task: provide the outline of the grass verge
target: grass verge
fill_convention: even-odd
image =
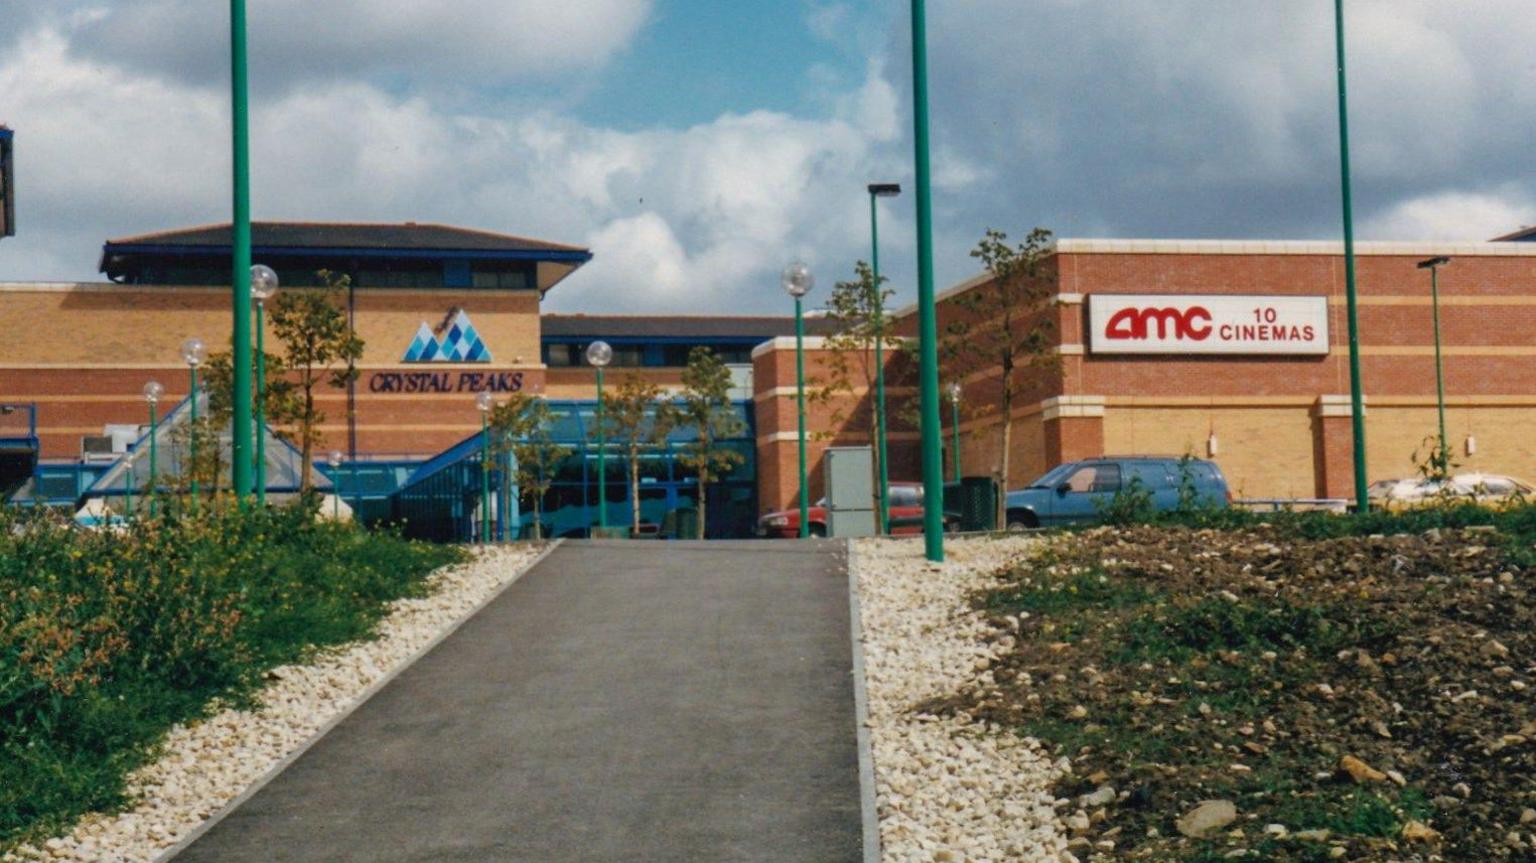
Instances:
[[[242,703],[258,688],[267,669],[303,660],[317,650],[369,636],[393,599],[423,594],[429,572],[463,558],[459,549],[408,542],[397,537],[315,520],[309,507],[253,511],[205,506],[201,515],[143,519],[122,530],[85,530],[38,513],[0,511],[0,850],[59,831],[87,811],[109,811],[126,805],[125,778],[154,754],[156,744],[171,726],[205,715],[216,702]]]

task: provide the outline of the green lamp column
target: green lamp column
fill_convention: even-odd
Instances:
[[[781,286],[794,299],[796,334],[796,380],[798,427],[799,528],[799,537],[804,538],[809,536],[809,509],[805,397],[803,297],[811,291],[815,283],[814,276],[806,263],[796,261],[787,266],[781,276]]]
[[[606,431],[605,424],[604,369],[612,361],[613,353],[611,346],[604,341],[599,340],[589,344],[585,354],[587,362],[595,369],[597,393],[597,410],[596,419],[598,443],[598,526],[601,532],[606,533],[607,525]]]

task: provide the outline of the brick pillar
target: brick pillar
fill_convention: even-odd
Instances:
[[[1071,395],[1046,399],[1042,404],[1042,413],[1047,469],[1063,463],[1104,455],[1104,432],[1105,400],[1104,396]]]
[[[1352,499],[1354,495],[1353,462],[1352,401],[1349,395],[1320,395],[1313,408],[1314,483],[1317,497]]]

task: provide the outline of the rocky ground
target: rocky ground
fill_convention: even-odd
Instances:
[[[990,680],[990,666],[1007,652],[1007,643],[986,614],[973,608],[970,596],[996,582],[992,573],[1035,549],[1036,539],[958,539],[947,543],[948,560],[940,566],[926,563],[920,540],[865,540],[855,543],[854,563],[861,605],[862,633],[883,856],[885,861],[1057,861],[1068,840],[1058,829],[1051,788],[1064,766],[997,722],[917,709],[917,705],[952,692],[976,679]]]
[[[1263,528],[1226,532],[1144,528],[1093,531],[1056,540],[1038,558],[1004,567],[975,597],[991,624],[967,624],[984,635],[997,660],[952,693],[923,705],[953,722],[980,722],[1037,738],[1073,765],[1057,782],[1073,855],[1084,860],[1287,861],[1536,860],[1536,618],[1529,544],[1479,530],[1305,541]]]
[[[125,813],[87,816],[70,834],[1,856],[3,863],[38,860],[125,863],[155,860],[345,711],[372,686],[470,613],[528,565],[540,549],[526,544],[480,550],[473,562],[434,574],[430,596],[397,601],[378,629],[378,638],[325,654],[309,665],[280,667],[269,673],[270,684],[259,693],[259,708],[252,710],[225,709],[198,723],[174,728],[165,740],[161,756],[132,776],[130,791],[140,802]]]

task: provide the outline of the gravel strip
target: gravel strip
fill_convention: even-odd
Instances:
[[[259,693],[260,707],[251,711],[227,709],[189,726],[176,726],[166,735],[161,756],[131,776],[128,790],[139,802],[134,808],[116,815],[94,814],[83,818],[68,835],[50,839],[40,848],[23,848],[0,857],[6,863],[29,860],[148,863],[182,840],[313,737],[330,722],[348,712],[369,689],[470,614],[514,578],[544,549],[530,544],[477,549],[475,561],[433,574],[430,596],[396,601],[378,628],[378,638],[327,652],[310,665],[277,667],[268,675],[272,682]]]
[[[986,639],[991,627],[969,607],[970,594],[991,582],[990,574],[1039,542],[1029,537],[947,539],[945,564],[931,564],[924,559],[921,540],[862,540],[855,543],[853,563],[858,586],[882,848],[884,861],[1063,861],[1067,840],[1058,830],[1051,784],[1067,767],[1065,760],[1055,764],[1030,740],[1017,737],[994,725],[921,713],[913,707],[932,698],[951,696],[997,659]]]

